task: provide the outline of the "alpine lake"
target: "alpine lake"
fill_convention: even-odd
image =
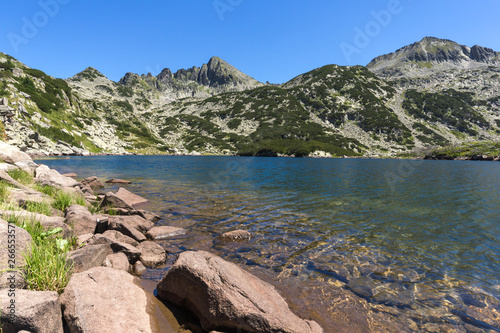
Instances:
[[[164,217],[158,224],[185,228],[187,233],[159,242],[169,252],[167,264],[143,273],[143,279],[159,281],[173,264],[177,254],[189,250],[206,250],[234,263],[276,287],[296,314],[304,318],[315,320],[328,332],[500,332],[500,162],[348,159],[266,158],[202,156],[92,156],[39,160],[35,161],[64,173],[75,172],[81,178],[96,176],[103,180],[117,178],[131,180],[133,184],[124,186],[129,190],[151,201],[145,208]],[[237,229],[248,230],[252,235],[250,242],[219,243],[216,236]],[[105,191],[116,190],[117,186],[108,186]]]

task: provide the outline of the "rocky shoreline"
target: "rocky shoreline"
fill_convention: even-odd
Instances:
[[[16,181],[7,171],[17,169],[23,170],[33,175],[35,183],[53,187],[85,198],[85,205],[70,205],[64,212],[53,210],[51,216],[22,210],[13,211],[2,209],[0,221],[0,289],[1,309],[0,326],[4,332],[24,331],[45,333],[72,332],[163,332],[156,310],[165,302],[193,313],[204,330],[210,332],[324,332],[316,322],[302,319],[292,313],[286,302],[272,285],[213,254],[203,251],[187,251],[180,254],[174,264],[157,286],[158,298],[141,288],[138,276],[148,267],[154,267],[165,262],[168,254],[156,241],[184,233],[184,229],[155,225],[162,217],[139,208],[148,201],[121,187],[116,193],[95,194],[104,186],[96,176],[79,181],[50,169],[43,165],[38,165],[26,154],[0,141],[0,158],[6,163],[0,163],[0,180],[9,185],[10,199],[21,205],[34,201],[42,203],[51,200],[47,195]],[[66,263],[72,266],[72,273],[64,292],[28,290],[23,277],[26,266],[9,267],[9,230],[15,230],[16,256],[20,262],[23,253],[33,251],[32,238],[27,231],[4,220],[11,215],[24,216],[37,220],[48,231],[60,228],[66,240],[76,239],[76,247],[66,254]],[[247,240],[251,235],[244,231],[236,231],[220,236],[221,241],[230,242]],[[125,184],[120,180],[114,180],[114,184]]]

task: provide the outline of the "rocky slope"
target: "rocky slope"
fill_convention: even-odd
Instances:
[[[213,154],[322,156],[337,155],[388,155],[431,147],[485,140],[498,140],[500,131],[500,53],[480,46],[467,47],[448,40],[427,37],[420,41],[375,59],[366,66],[345,67],[329,65],[298,76],[281,85],[265,85],[244,74],[219,58],[213,57],[207,64],[174,72],[166,68],[158,76],[128,73],[118,82],[111,81],[94,68],[89,68],[67,80],[55,79],[40,71],[32,69],[4,54],[0,54],[0,97],[5,97],[0,103],[0,112],[9,142],[28,152],[64,154],[79,153],[140,153]]]

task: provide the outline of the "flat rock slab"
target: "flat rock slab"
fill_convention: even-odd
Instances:
[[[270,332],[293,333],[303,333],[324,332],[316,322],[304,320],[292,313],[285,301],[272,285],[243,270],[236,265],[206,251],[188,251],[180,254],[177,260],[158,285],[157,289],[159,297],[175,304],[190,309],[199,319],[204,329],[208,331],[245,331],[261,333]]]
[[[116,230],[106,230],[102,235],[115,241],[129,244],[135,247],[139,246],[139,242],[132,238]]]
[[[10,304],[9,289],[4,289],[0,291],[0,301],[1,317],[0,321],[2,325],[3,332],[19,332],[24,331],[42,333],[63,333],[63,327],[61,307],[57,292],[43,291],[15,290],[15,316],[11,318],[8,307]]]
[[[115,184],[132,184],[132,182],[127,180],[119,179],[110,179],[106,181],[106,183]]]
[[[147,239],[145,235],[135,227],[131,224],[126,222],[121,222],[114,220],[111,222],[109,222],[108,227],[110,230],[114,230],[119,232],[137,241],[138,242],[142,242],[146,240]]]
[[[138,215],[132,215],[128,216],[110,216],[108,217],[108,221],[109,225],[113,224],[114,223],[124,223],[128,224],[132,226],[141,232],[146,232],[153,228],[154,227],[154,223],[150,221],[145,219]]]
[[[62,176],[72,178],[77,178],[77,174],[75,173],[64,173],[66,174],[62,174]]]
[[[61,303],[64,317],[71,333],[81,332],[90,333],[113,332],[127,332],[148,333],[152,332],[151,328],[150,317],[147,311],[148,302],[146,292],[136,284],[135,278],[127,272],[111,268],[97,267],[81,273],[73,274],[64,292],[61,296]]]
[[[145,204],[149,202],[148,200],[129,191],[123,188],[119,188],[119,190],[114,194],[130,206],[135,208],[136,207],[140,205]]]
[[[167,238],[176,236],[181,235],[186,233],[186,229],[178,228],[170,226],[158,226],[150,229],[146,234],[147,238],[154,240],[166,239]]]

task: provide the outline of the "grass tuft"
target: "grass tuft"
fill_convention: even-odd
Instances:
[[[51,205],[56,209],[57,209],[61,211],[65,211],[68,207],[75,204],[83,206],[86,206],[86,199],[82,196],[66,192],[59,190],[54,196],[54,203]]]
[[[75,241],[73,239],[69,241],[64,239],[59,235],[63,232],[61,228],[57,228],[47,231],[38,221],[31,219],[25,219],[13,216],[9,220],[9,221],[26,230],[32,237],[31,253],[24,254],[25,262],[25,279],[30,290],[43,291],[57,291],[60,295],[63,291],[70,279],[72,268],[66,261],[66,252],[74,248]]]
[[[20,183],[24,185],[28,185],[33,183],[33,176],[29,173],[23,170],[19,169],[8,170],[8,174],[13,178]]]

